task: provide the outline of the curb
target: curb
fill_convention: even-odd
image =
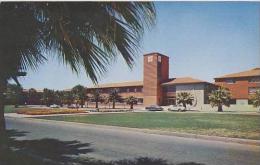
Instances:
[[[200,135],[188,133],[172,132],[167,131],[155,130],[146,129],[132,128],[125,127],[113,126],[101,125],[84,123],[72,122],[62,121],[52,120],[33,118],[25,118],[31,120],[48,122],[57,123],[61,123],[68,124],[73,123],[77,125],[88,126],[99,128],[110,129],[119,129],[127,131],[133,131],[151,134],[161,135],[172,136],[187,138],[201,139],[204,140],[217,141],[231,143],[235,143],[249,145],[253,145],[260,146],[260,140],[256,140],[246,139],[236,138],[222,137],[216,136]],[[10,117],[13,118],[15,117]]]

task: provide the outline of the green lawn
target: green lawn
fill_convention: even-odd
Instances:
[[[108,125],[126,127],[151,129],[171,131],[191,133],[207,135],[223,136],[228,137],[243,138],[252,139],[256,139],[260,140],[260,115],[232,114],[226,114],[204,113],[157,113],[149,112],[147,113],[132,113],[110,114],[98,114],[94,115],[74,116],[63,116],[41,117],[42,119],[58,120],[74,122],[86,123],[104,125]]]
[[[4,111],[6,113],[15,113],[16,112],[16,108],[15,110],[14,105],[6,105]]]

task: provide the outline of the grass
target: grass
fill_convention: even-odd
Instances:
[[[160,130],[177,132],[181,132],[198,134],[215,136],[230,137],[236,138],[255,139],[260,140],[260,115],[233,114],[228,114],[198,113],[160,113],[148,112],[146,113],[132,113],[110,114],[102,114],[78,116],[62,116],[42,117],[43,119],[56,120],[85,123],[126,127],[135,128],[139,128]]]
[[[14,106],[15,105],[6,105],[4,109],[4,112],[7,113],[16,113],[16,109],[17,110]]]

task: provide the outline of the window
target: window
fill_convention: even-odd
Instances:
[[[129,92],[135,92],[135,88],[129,88]]]
[[[260,82],[260,77],[253,77],[255,78],[251,78],[249,82]]]
[[[148,56],[148,63],[153,61],[153,56]]]
[[[236,104],[236,99],[230,99],[229,103],[232,104]]]
[[[235,80],[231,79],[226,79],[225,82],[229,84],[231,84],[235,83]]]
[[[142,104],[143,102],[143,98],[139,98],[138,97],[137,102]]]
[[[161,62],[161,56],[158,56],[158,62]]]
[[[251,94],[255,94],[257,90],[260,90],[260,87],[249,87],[248,91],[250,95]]]

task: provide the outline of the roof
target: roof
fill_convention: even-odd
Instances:
[[[143,86],[143,81],[129,81],[131,82],[126,82],[114,83],[100,84],[92,87],[88,87],[88,89],[91,88],[108,88],[123,87],[138,86]]]
[[[207,82],[202,80],[191,78],[193,77],[182,77],[180,78],[175,78],[172,80],[168,82],[162,84],[162,85],[166,85],[181,84],[187,84],[202,83],[209,83]]]
[[[253,69],[241,72],[234,73],[225,75],[223,76],[217,77],[214,79],[229,78],[234,78],[245,77],[249,77],[260,76],[260,68],[255,68]]]
[[[41,93],[43,92],[43,89],[37,89],[31,88],[29,89],[23,89],[23,92],[29,92],[30,89],[34,89],[36,92]]]
[[[153,52],[145,54],[143,56],[153,55],[157,55],[164,56],[168,58],[170,58],[168,56],[157,52]]]

